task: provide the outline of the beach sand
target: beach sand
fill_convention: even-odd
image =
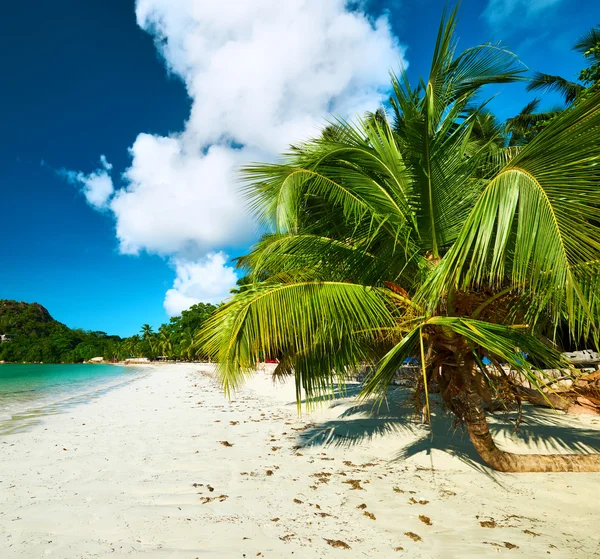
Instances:
[[[405,557],[416,558],[515,557],[600,557],[600,474],[499,474],[482,465],[460,433],[452,434],[450,422],[434,416],[432,439],[428,428],[398,417],[398,408],[392,397],[376,417],[367,417],[351,398],[341,399],[308,415],[298,416],[292,384],[274,386],[268,374],[260,373],[228,402],[210,374],[210,365],[163,365],[145,377],[59,415],[49,417],[29,431],[0,437],[0,555],[1,559],[55,557],[60,559],[129,557],[160,558],[238,558]],[[495,423],[495,436],[503,448],[528,452],[600,447],[600,421],[593,417],[564,416],[552,411],[528,410],[525,425],[514,435]]]

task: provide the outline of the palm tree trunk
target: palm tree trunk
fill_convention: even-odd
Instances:
[[[490,433],[484,410],[482,398],[476,390],[471,369],[469,372],[465,371],[467,380],[463,394],[463,403],[465,407],[465,422],[470,439],[477,452],[488,465],[497,471],[518,473],[529,472],[600,472],[600,454],[554,454],[550,455],[530,454],[516,454],[503,451],[496,446]]]

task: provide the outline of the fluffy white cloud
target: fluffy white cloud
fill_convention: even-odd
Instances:
[[[122,253],[135,254],[145,250],[172,258],[178,275],[174,289],[169,291],[165,304],[170,313],[191,301],[215,299],[205,284],[186,277],[193,264],[181,264],[182,259],[188,261],[233,245],[251,241],[255,233],[239,193],[234,170],[245,162],[271,160],[291,143],[313,136],[331,113],[344,117],[377,108],[385,97],[389,82],[389,70],[405,65],[404,50],[393,35],[386,17],[374,19],[357,9],[350,9],[344,0],[136,0],[137,24],[152,35],[169,71],[183,80],[191,100],[191,112],[183,131],[168,137],[140,134],[130,150],[132,163],[123,176],[126,185],[115,193],[108,204],[116,220],[116,231]],[[221,262],[221,279],[231,277],[222,257],[211,257],[212,267]],[[187,286],[195,285],[191,296]]]
[[[489,0],[488,5],[483,13],[483,15],[490,24],[494,26],[505,22],[511,17],[511,24],[517,27],[523,24],[533,16],[537,15],[545,9],[557,4],[563,0]]]
[[[236,193],[235,169],[246,159],[248,149],[233,150],[228,147],[216,144],[207,148],[203,154],[189,154],[180,139],[140,134],[131,149],[132,165],[123,175],[129,186],[118,191],[112,200],[110,206],[116,218],[116,229],[122,253],[135,254],[144,249],[164,255],[207,252],[225,244],[238,244],[252,236],[253,226]]]
[[[209,254],[198,262],[176,261],[176,269],[177,277],[174,282],[173,288],[167,291],[164,303],[165,310],[170,317],[180,314],[184,310],[201,301],[207,303],[217,304],[229,296],[229,289],[235,286],[237,276],[233,268],[227,265],[228,256],[221,252]]]
[[[312,134],[329,112],[345,115],[377,107],[382,98],[380,93],[389,83],[389,70],[398,67],[402,53],[391,33],[388,22],[384,17],[373,22],[362,13],[348,11],[345,0],[227,0],[223,1],[169,0],[138,0],[136,13],[139,25],[153,34],[170,70],[183,78],[194,104],[185,132],[186,139],[197,145],[205,145],[228,139],[278,152],[292,142]]]
[[[101,168],[87,175],[81,172],[69,171],[60,172],[65,175],[70,182],[81,187],[82,192],[89,204],[97,209],[106,209],[108,201],[114,191],[113,183],[110,174],[112,166],[107,160],[105,156],[101,154],[100,158]]]
[[[124,175],[130,186],[117,194],[111,205],[117,220],[117,232],[122,252],[133,253],[143,250],[166,254],[197,248],[201,253],[251,238],[251,223],[238,193],[234,172],[239,165],[250,160],[269,159],[292,143],[311,136],[331,112],[344,116],[376,108],[389,81],[388,71],[401,63],[403,52],[392,35],[386,18],[372,21],[362,13],[347,11],[344,0],[224,0],[138,0],[136,10],[139,25],[153,35],[170,71],[182,78],[192,101],[191,112],[184,131],[168,138],[141,134],[131,149],[132,165]]]

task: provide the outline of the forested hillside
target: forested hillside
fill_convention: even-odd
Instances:
[[[55,320],[43,306],[37,303],[27,303],[8,300],[0,300],[0,333],[9,336],[10,341],[0,344],[0,359],[9,362],[45,362],[49,363],[72,362],[80,362],[100,355],[109,357],[113,347],[121,341],[120,336],[109,336],[103,332],[95,332],[78,329],[74,330]]]
[[[131,357],[147,357],[151,359],[161,356],[169,358],[192,359],[197,357],[195,342],[196,333],[207,318],[215,309],[215,305],[200,303],[194,305],[177,317],[173,317],[156,332],[147,324],[141,328],[140,334],[125,338],[99,331],[88,331],[81,329],[72,329],[53,319],[48,310],[38,303],[28,303],[9,300],[0,300],[0,335],[6,335],[10,340],[0,344],[0,361],[11,362],[77,363],[101,356],[107,360],[120,359]]]

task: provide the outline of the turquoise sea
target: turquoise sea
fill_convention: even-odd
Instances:
[[[93,400],[118,387],[123,386],[148,373],[142,369],[108,365],[87,365],[83,364],[59,365],[0,364],[0,436],[25,430],[42,422],[46,416],[64,412],[73,407]]]

